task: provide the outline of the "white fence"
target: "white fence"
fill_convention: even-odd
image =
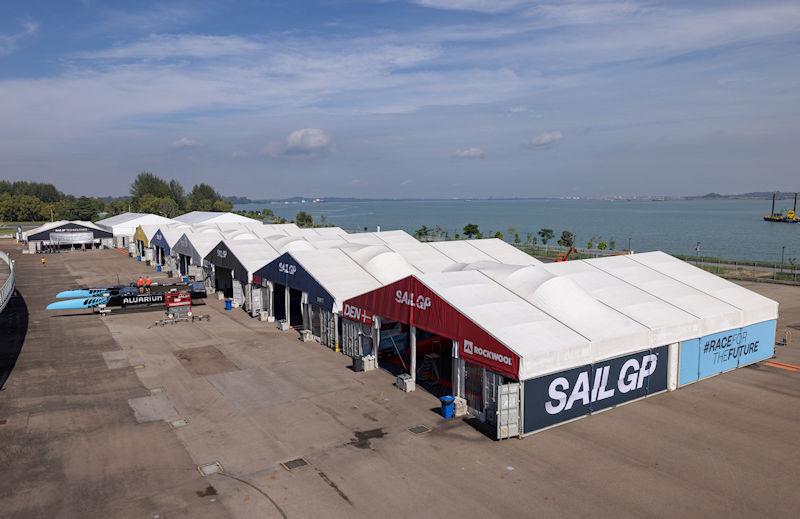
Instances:
[[[4,310],[8,302],[12,297],[15,287],[15,271],[13,262],[7,254],[1,251],[0,252],[0,261],[7,263],[10,271],[9,277],[5,280],[0,288],[0,313]]]

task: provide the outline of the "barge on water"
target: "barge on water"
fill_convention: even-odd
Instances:
[[[776,213],[775,209],[776,193],[773,193],[772,202],[772,209],[771,214],[763,217],[764,221],[790,223],[800,223],[800,215],[797,214],[797,193],[795,193],[794,200],[794,205],[793,209],[785,211],[781,213]]]

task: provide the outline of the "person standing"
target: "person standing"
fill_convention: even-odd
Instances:
[[[42,256],[40,260],[42,267],[45,267],[46,265],[46,258]]]
[[[151,279],[149,275],[146,277],[145,284],[145,289],[147,293],[150,293],[151,287]]]
[[[140,275],[137,282],[138,291],[140,294],[144,292],[144,286],[145,282],[143,277]]]

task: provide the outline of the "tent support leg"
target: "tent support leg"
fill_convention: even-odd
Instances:
[[[409,336],[411,352],[410,366],[410,373],[412,382],[416,383],[416,353],[417,349],[416,344],[416,326],[411,326],[409,331],[410,337]]]

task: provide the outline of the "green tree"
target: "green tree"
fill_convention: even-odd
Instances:
[[[518,245],[521,243],[521,239],[519,233],[515,233],[514,236],[514,242],[517,246]]]
[[[170,196],[158,197],[151,195],[146,195],[140,203],[140,210],[147,213],[157,214],[166,217],[171,218],[180,214],[180,209],[175,201]]]
[[[481,235],[478,225],[470,223],[463,228],[463,233],[468,239],[472,239],[476,237],[480,237]]]
[[[598,250],[603,251],[607,249],[608,248],[608,244],[604,241],[600,241],[597,246]]]
[[[275,215],[271,208],[265,208],[263,209],[262,210],[262,218],[266,221],[272,221],[275,217]]]
[[[177,207],[181,208],[185,207],[186,203],[185,191],[183,187],[177,180],[172,179],[169,184],[170,198],[176,203]]]
[[[616,247],[616,243],[613,239],[609,241],[609,249],[613,251],[614,251]]]
[[[300,227],[313,227],[313,217],[308,213],[304,211],[297,212],[295,219],[295,223]]]
[[[416,230],[413,235],[419,240],[423,240],[421,239],[426,238],[430,235],[430,229],[425,225],[423,225],[423,226]]]
[[[168,183],[151,172],[143,171],[135,179],[132,184],[130,189],[133,205],[141,210],[143,210],[139,205],[144,197],[148,195],[158,198],[167,197],[171,198],[172,194]]]
[[[494,234],[494,238],[496,238],[502,240],[504,239],[504,236],[502,232],[498,231]]]
[[[232,208],[232,204],[226,200],[211,186],[205,183],[201,183],[194,186],[187,198],[187,208],[191,211],[230,211]],[[221,204],[214,205],[217,201],[225,202]]]
[[[553,230],[548,228],[542,228],[537,233],[541,240],[542,244],[546,245],[549,240],[553,239],[555,235]]]
[[[223,198],[219,198],[213,202],[212,206],[212,210],[218,212],[230,212],[233,208],[233,204],[229,201]]]
[[[48,208],[42,201],[35,197],[30,195],[12,195],[7,192],[0,195],[0,219],[11,221],[40,221],[49,219]]]
[[[558,244],[563,247],[570,248],[574,246],[574,234],[569,231],[563,231],[559,240],[558,239]]]

